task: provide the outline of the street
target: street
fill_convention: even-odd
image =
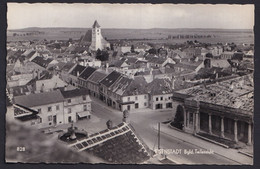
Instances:
[[[212,154],[184,154],[184,150],[193,150],[198,149],[207,150],[203,148],[191,143],[191,140],[183,140],[179,138],[174,137],[162,131],[161,130],[160,139],[160,148],[167,150],[175,150],[177,149],[182,150],[182,153],[176,154],[172,153],[166,156],[169,158],[180,164],[239,164],[244,163],[240,161],[236,161],[227,158],[219,154],[214,153]],[[143,139],[150,149],[154,150],[158,148],[158,133],[156,127],[158,122],[162,122],[171,119],[173,112],[170,110],[155,111],[153,110],[145,109],[145,111],[130,112],[129,120],[139,136]],[[103,126],[104,130],[106,127],[105,121],[111,120],[115,126],[121,122],[123,117],[123,113],[117,110],[113,110],[111,107],[107,107],[104,103],[100,102],[99,100],[93,99],[92,105],[93,115],[98,117],[98,118],[102,119],[99,127]]]

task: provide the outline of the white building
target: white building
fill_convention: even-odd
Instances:
[[[28,108],[34,111],[38,112],[37,119],[33,119],[33,124],[38,128],[43,128],[65,124],[72,122],[75,122],[85,117],[90,119],[91,111],[91,100],[89,96],[88,91],[84,89],[73,89],[75,90],[63,91],[57,90],[49,92],[39,93],[20,96],[14,97],[14,104],[27,110]],[[14,112],[14,118],[18,117],[17,112]],[[23,114],[26,115],[28,114]]]
[[[106,47],[110,47],[110,44],[102,37],[101,30],[100,26],[97,21],[95,21],[92,27],[92,33],[91,44],[90,48],[91,50],[95,50],[95,51],[99,49],[102,50],[106,48]]]

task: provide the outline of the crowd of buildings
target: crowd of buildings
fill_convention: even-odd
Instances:
[[[254,54],[254,47],[250,44],[216,44],[206,45],[199,42],[185,43],[180,47],[173,48],[163,44],[136,43],[124,41],[111,42],[102,37],[100,25],[95,21],[91,31],[89,31],[77,41],[71,39],[67,41],[35,41],[7,42],[7,98],[8,104],[13,110],[12,116],[25,122],[29,125],[33,125],[42,128],[75,122],[83,118],[91,118],[91,97],[96,97],[115,109],[122,111],[132,111],[136,109],[169,109],[173,112],[182,111],[184,117],[182,121],[183,130],[187,132],[205,132],[238,141],[252,143],[253,107],[253,81],[252,75],[254,68],[253,62]],[[104,50],[110,55],[107,61],[99,61],[95,56],[97,50]]]

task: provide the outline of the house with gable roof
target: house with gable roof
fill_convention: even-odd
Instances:
[[[100,100],[101,100],[111,106],[110,102],[111,103],[112,103],[109,98],[109,91],[111,87],[122,75],[122,74],[116,71],[114,71],[112,72],[103,79],[100,81],[99,86],[100,84],[99,88]]]
[[[92,67],[88,67],[84,69],[78,77],[78,85],[76,86],[87,88],[87,80],[96,70],[96,69]]]
[[[87,80],[87,88],[89,91],[91,96],[93,96],[97,98],[100,98],[99,89],[99,84],[101,80],[102,80],[108,75],[107,72],[101,70],[97,70],[93,72]]]
[[[131,124],[123,122],[115,126],[114,127],[111,123],[107,123],[107,129],[101,131],[90,135],[89,137],[79,138],[72,140],[67,141],[63,140],[67,146],[76,151],[82,153],[87,153],[100,158],[101,159],[97,159],[95,163],[105,162],[109,164],[143,164],[147,162],[151,157],[153,153],[137,134],[135,130]]]
[[[83,66],[77,64],[77,65],[72,68],[72,71],[71,69],[68,75],[68,79],[66,79],[70,82],[68,83],[74,86],[78,86],[78,78],[80,75],[86,68],[87,67]]]
[[[147,84],[146,89],[149,99],[149,107],[152,109],[160,109],[173,108],[172,93],[174,89],[173,83],[168,79],[154,79],[153,81]]]
[[[88,91],[85,89],[75,89],[73,90],[57,90],[41,93],[36,93],[27,95],[15,96],[13,100],[13,104],[19,107],[23,107],[25,109],[30,109],[37,112],[38,120],[36,128],[44,128],[63,124],[67,124],[73,121],[75,122],[83,118],[90,118],[91,114],[91,100]]]

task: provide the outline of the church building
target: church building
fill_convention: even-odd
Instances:
[[[95,21],[92,27],[92,35],[90,48],[91,50],[95,50],[95,51],[99,49],[102,50],[106,48],[106,47],[110,47],[109,41],[108,43],[103,37],[101,33],[101,28],[97,21],[95,19]]]

